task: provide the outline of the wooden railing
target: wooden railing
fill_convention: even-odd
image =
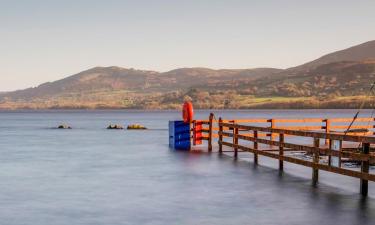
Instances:
[[[375,175],[368,172],[370,163],[375,163],[375,156],[370,151],[370,145],[375,143],[375,137],[351,135],[347,135],[338,133],[327,133],[307,131],[303,131],[275,128],[259,127],[255,126],[243,125],[236,123],[231,123],[219,122],[219,152],[223,153],[223,146],[227,146],[232,148],[236,159],[239,151],[246,152],[250,152],[254,154],[254,163],[258,164],[258,155],[261,155],[279,160],[279,170],[283,170],[283,161],[301,165],[312,168],[312,176],[313,184],[317,185],[319,170],[327,171],[361,179],[361,194],[366,196],[368,192],[368,181],[375,181]],[[357,171],[352,169],[342,168],[340,163],[335,165],[332,162],[332,157],[344,157],[361,162],[361,170]],[[311,144],[299,144],[293,143],[292,139],[286,140],[286,134],[293,137],[312,138]],[[345,151],[342,147],[342,142],[348,142],[356,144],[361,144],[362,147],[357,151]],[[277,141],[264,139],[257,137],[262,133],[273,133],[277,134],[279,138]],[[304,152],[311,155],[311,159],[299,158],[291,154],[286,154],[286,152],[292,152],[297,151]],[[319,142],[323,139],[331,140],[329,148],[322,147]],[[324,163],[319,156],[323,155],[329,158],[328,163]],[[279,149],[260,148],[262,144],[268,146],[275,146]],[[241,132],[253,133],[252,136],[241,134]],[[339,149],[334,148],[334,143],[339,143]],[[250,142],[248,143],[239,144],[239,140]],[[229,128],[232,132],[224,131]]]
[[[256,125],[262,127],[274,128],[304,131],[318,131],[326,133],[335,132],[343,132],[347,129],[349,124],[354,119],[350,118],[306,118],[296,119],[274,118],[269,119],[261,118],[255,118],[253,119],[237,119],[233,120],[227,119],[222,119],[221,122],[226,123],[250,125]],[[198,129],[193,129],[193,136],[197,138],[199,144],[202,141],[207,141],[208,150],[212,152],[212,144],[215,139],[219,138],[218,131],[219,133],[219,122],[212,112],[207,120],[199,120],[193,121],[193,127],[198,127]],[[374,118],[357,118],[353,126],[351,126],[352,132],[349,134],[356,135],[363,135],[367,136],[375,134],[375,122]],[[269,132],[257,134],[260,137],[268,136],[272,140],[278,137],[279,133]],[[324,144],[329,145],[329,139],[326,139]],[[358,129],[363,129],[368,131],[358,131]],[[225,131],[231,128],[223,128]],[[197,133],[201,133],[201,135],[196,135]],[[355,128],[357,131],[353,132]],[[253,134],[247,134],[251,136]]]
[[[279,169],[283,171],[283,165],[284,161],[301,165],[312,168],[313,173],[312,178],[314,186],[318,181],[319,170],[323,170],[361,179],[361,191],[362,195],[366,196],[368,192],[368,181],[375,181],[375,175],[368,172],[370,164],[375,164],[375,153],[369,149],[371,144],[375,144],[374,130],[375,124],[374,118],[357,118],[351,128],[356,130],[346,133],[348,126],[352,121],[352,118],[314,118],[292,119],[272,118],[274,119],[241,119],[231,120],[219,118],[217,121],[212,112],[207,120],[201,120],[193,121],[193,135],[195,144],[200,144],[204,141],[207,141],[208,152],[212,152],[214,139],[218,140],[218,150],[220,153],[227,152],[233,152],[235,158],[237,158],[239,152],[250,152],[254,154],[254,163],[258,164],[258,155],[261,155],[279,160]],[[345,160],[361,164],[360,170],[351,169],[342,167],[342,160]],[[298,152],[311,157],[309,159],[296,157],[292,152]],[[321,160],[323,157],[327,158],[326,163]],[[230,147],[230,149],[223,149],[224,146]],[[306,138],[311,140],[306,142]],[[251,142],[245,144],[242,142]]]

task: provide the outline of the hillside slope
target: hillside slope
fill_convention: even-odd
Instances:
[[[139,70],[116,67],[96,67],[58,81],[46,83],[34,88],[5,93],[0,93],[0,109],[10,109],[29,108],[34,109],[57,108],[125,108],[148,109],[169,109],[178,108],[186,95],[192,97],[197,108],[310,108],[323,107],[327,108],[348,107],[357,107],[367,94],[369,89],[375,78],[375,40],[327,55],[298,67],[283,70],[271,68],[243,69],[225,69],[217,70],[206,68],[182,68],[162,73],[154,71]],[[366,98],[366,107],[373,107],[372,99]]]
[[[366,42],[349,48],[331,53],[323,56],[317,59],[299,66],[288,69],[291,71],[303,71],[312,69],[317,67],[318,66],[334,62],[347,61],[356,61],[375,60],[375,40],[367,42]]]
[[[235,80],[253,80],[262,76],[272,74],[281,70],[271,68],[232,70],[216,70],[204,68],[188,68],[178,69],[164,73],[149,71],[120,68],[121,67],[95,67],[72,76],[53,82],[44,83],[37,87],[11,92],[0,94],[0,97],[15,100],[56,97],[57,96],[68,96],[74,94],[86,94],[100,92],[107,92],[122,91],[143,93],[152,92],[165,92],[185,89],[202,84],[219,83]]]

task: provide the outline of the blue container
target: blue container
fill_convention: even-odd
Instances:
[[[182,121],[169,121],[169,146],[174,149],[181,150],[190,150],[191,145],[190,130],[190,125],[189,123],[185,123]]]

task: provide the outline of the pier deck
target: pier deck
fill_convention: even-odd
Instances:
[[[344,133],[352,119],[350,118],[335,118],[327,119],[315,118],[293,119],[257,119],[225,120],[220,117],[217,121],[214,115],[210,114],[209,119],[205,121],[193,121],[193,141],[195,145],[202,144],[203,141],[207,141],[207,151],[213,152],[213,143],[217,141],[218,145],[217,151],[220,155],[225,152],[232,152],[236,160],[239,152],[247,152],[254,155],[254,163],[259,164],[258,155],[275,159],[279,161],[279,170],[284,171],[284,161],[312,168],[312,184],[317,186],[319,175],[319,170],[327,171],[360,179],[360,193],[364,196],[368,196],[368,181],[375,181],[375,175],[370,172],[369,168],[371,164],[375,164],[375,151],[370,147],[375,146],[374,125],[374,118],[358,118],[355,124],[350,128],[357,129],[362,129],[362,132]],[[343,166],[343,162],[351,162],[359,165],[357,169],[349,168]]]

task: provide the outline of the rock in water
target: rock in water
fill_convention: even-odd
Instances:
[[[126,128],[129,130],[133,129],[138,130],[143,130],[148,129],[144,126],[139,124],[133,124],[131,125],[130,125]]]
[[[69,125],[63,124],[61,125],[60,125],[56,128],[61,129],[72,129]]]
[[[108,129],[124,129],[123,126],[115,124],[115,125],[110,124],[107,128]]]

